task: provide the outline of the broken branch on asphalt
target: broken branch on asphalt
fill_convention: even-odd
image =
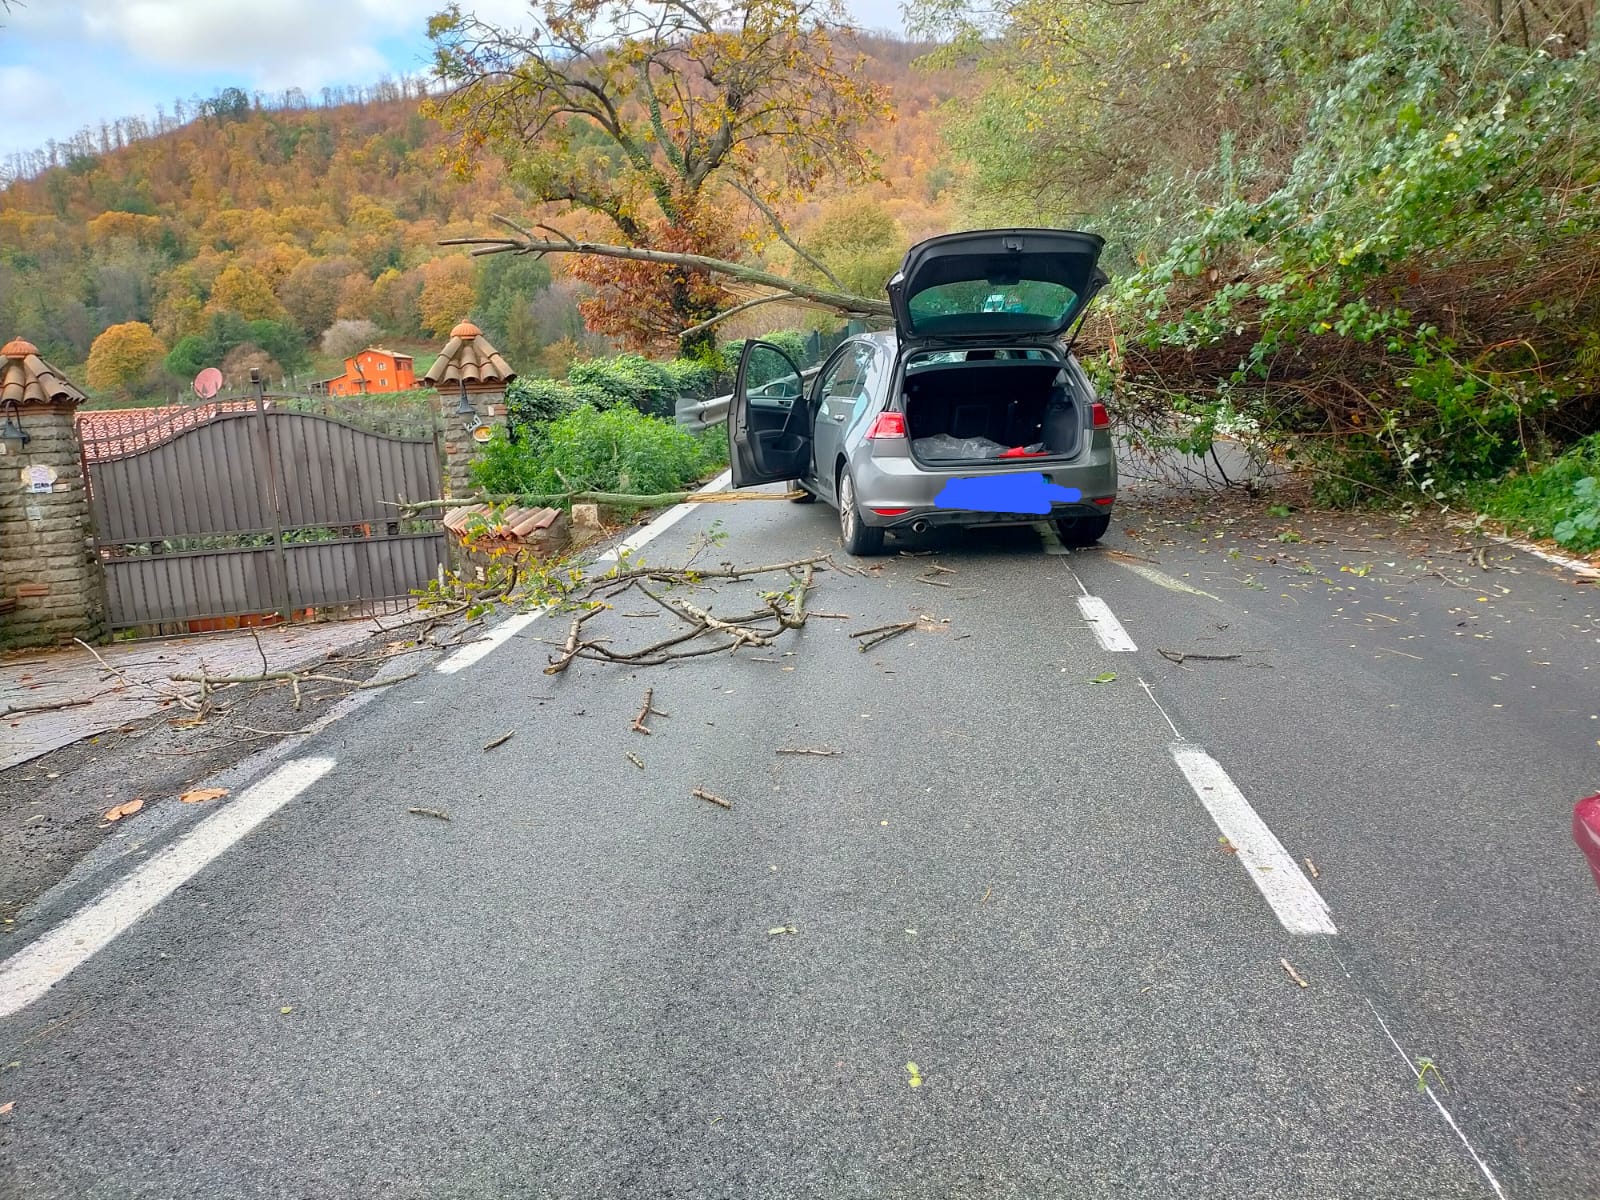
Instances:
[[[700,787],[695,787],[691,793],[693,797],[709,802],[725,809],[731,809],[731,802]]]
[[[1162,648],[1157,648],[1158,654],[1172,662],[1180,665],[1187,660],[1206,661],[1231,661],[1238,660],[1243,657],[1242,653],[1215,654],[1178,651]]]
[[[916,619],[872,628],[848,634],[852,638],[866,638],[872,635],[869,640],[858,643],[858,649],[863,653],[881,643],[916,628],[918,624]]]
[[[563,673],[576,658],[636,666],[650,666],[750,647],[769,647],[785,632],[803,628],[810,616],[805,605],[819,564],[833,565],[827,556],[816,556],[744,568],[725,562],[719,568],[642,566],[615,570],[593,580],[572,599],[582,610],[573,618],[560,653],[550,658],[545,674]],[[615,647],[610,638],[585,636],[585,624],[602,612],[610,611],[617,597],[634,589],[686,626],[677,633],[636,648]],[[714,602],[696,602],[649,587],[705,588],[711,581],[739,582],[777,573],[788,575],[786,587],[761,593],[762,608],[736,616],[714,612]],[[647,698],[646,708],[634,722],[637,732],[651,732],[641,727],[650,710]]]
[[[647,735],[651,735],[653,731],[645,725],[646,718],[652,714],[665,717],[671,715],[653,706],[654,688],[647,688],[640,711],[634,719],[631,727],[633,731]]]

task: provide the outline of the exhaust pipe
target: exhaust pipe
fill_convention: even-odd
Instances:
[[[926,532],[929,528],[929,522],[924,519],[918,519],[911,524],[911,530],[915,533],[920,534]]]

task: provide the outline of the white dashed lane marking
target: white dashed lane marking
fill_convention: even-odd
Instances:
[[[1235,857],[1289,932],[1302,935],[1333,935],[1338,932],[1323,898],[1225,771],[1203,748],[1186,742],[1175,742],[1170,748],[1173,759],[1236,853]]]
[[[1115,652],[1131,652],[1137,650],[1137,646],[1102,598],[1090,595],[1077,597],[1077,603],[1083,617],[1105,650]]]

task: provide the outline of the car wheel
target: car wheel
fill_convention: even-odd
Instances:
[[[1060,540],[1066,547],[1086,547],[1095,543],[1107,532],[1110,524],[1110,514],[1059,519],[1053,522]]]
[[[815,494],[805,489],[800,480],[791,480],[788,484],[791,493],[798,491],[799,495],[791,495],[791,502],[797,504],[810,504],[815,503],[817,498]]]
[[[884,544],[885,532],[882,528],[866,526],[860,518],[853,482],[847,469],[841,471],[838,487],[841,542],[846,552],[855,556],[866,556],[881,553]]]

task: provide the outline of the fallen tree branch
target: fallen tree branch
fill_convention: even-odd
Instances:
[[[592,491],[570,491],[554,493],[514,493],[472,494],[447,499],[441,498],[413,502],[383,501],[384,506],[395,508],[401,517],[433,509],[464,506],[469,504],[512,505],[527,507],[558,506],[576,503],[589,503],[626,508],[659,508],[685,503],[728,503],[754,501],[785,501],[800,495],[799,491],[782,493],[735,491],[704,492],[684,491],[647,494],[616,493]]]
[[[548,675],[556,675],[565,671],[575,656],[580,645],[579,637],[583,624],[601,611],[602,607],[596,606],[575,618],[572,623],[561,656],[549,660],[549,664],[543,672]]]
[[[438,244],[471,246],[473,256],[508,252],[537,255],[571,253],[682,267],[731,278],[786,293],[791,297],[852,316],[892,317],[893,311],[887,300],[874,299],[814,285],[777,275],[748,265],[702,255],[574,240],[562,234],[560,242],[532,238],[508,219],[495,215],[495,221],[524,233],[523,237],[487,237],[442,239]]]
[[[733,649],[737,649],[739,645],[768,646],[772,644],[771,638],[762,632],[716,618],[709,612],[701,609],[685,600],[678,600],[673,603],[679,610],[696,619],[709,629],[721,632],[733,639]]]
[[[84,699],[76,699],[30,705],[9,706],[0,711],[0,720],[16,715],[23,715],[60,710],[68,708],[84,706],[92,704],[95,697]]]
[[[731,809],[731,802],[700,787],[696,787],[690,794],[695,797],[717,805],[725,809]]]
[[[847,636],[854,638],[865,638],[874,634],[879,635],[858,644],[858,649],[863,653],[874,646],[916,628],[918,623],[915,619],[851,633]]]
[[[1213,654],[1176,651],[1157,647],[1157,652],[1166,659],[1180,665],[1186,660],[1213,661],[1229,661],[1241,659],[1243,655],[1239,653],[1221,654]]]
[[[652,732],[644,723],[647,717],[653,714],[665,717],[671,715],[653,707],[653,688],[646,688],[643,704],[638,714],[634,719],[631,727],[633,731],[651,736]]]

